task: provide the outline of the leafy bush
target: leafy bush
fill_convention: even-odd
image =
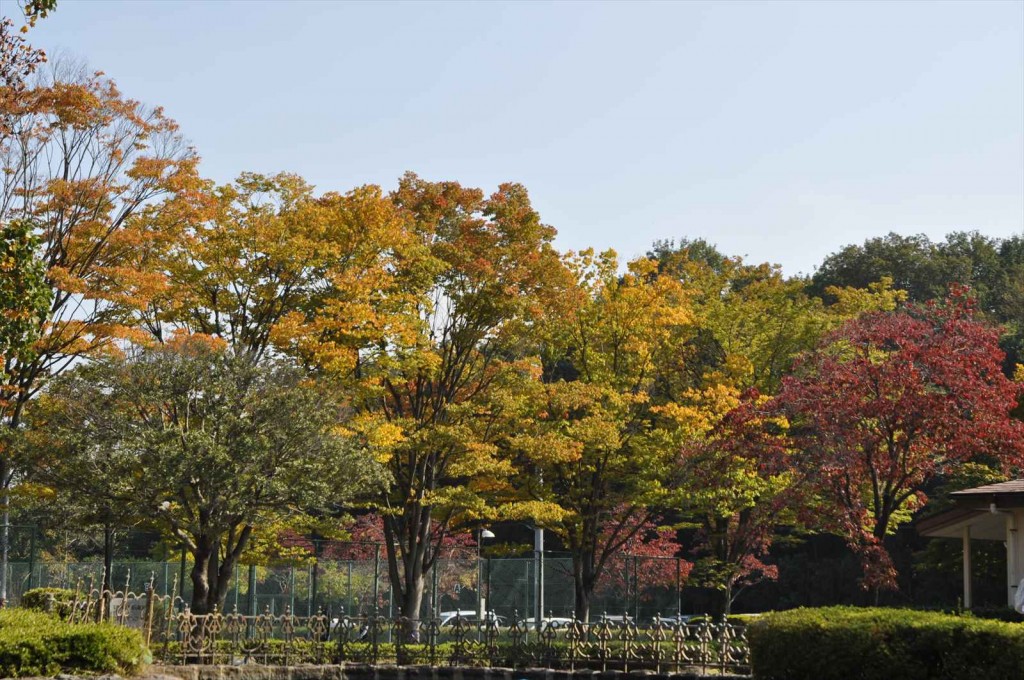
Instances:
[[[998,608],[974,608],[968,612],[964,612],[965,615],[983,619],[991,619],[1012,622],[1024,622],[1024,615],[1006,607],[1000,607]]]
[[[75,593],[71,590],[60,588],[36,588],[27,591],[22,595],[21,606],[28,609],[45,612],[50,612],[51,595],[52,597],[53,613],[64,618],[69,614],[75,599]]]
[[[816,609],[799,609],[767,615],[748,627],[753,674],[757,680],[907,680],[1019,680],[1024,677],[1024,625],[931,612],[897,609],[829,607]]]
[[[52,615],[23,609],[0,610],[0,677],[14,677],[56,674],[62,670],[77,671],[132,673],[144,661],[147,654],[140,635],[137,631],[110,624],[69,624]]]

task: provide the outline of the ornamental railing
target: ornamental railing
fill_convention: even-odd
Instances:
[[[71,621],[104,620],[139,629],[157,661],[169,664],[258,664],[337,663],[479,667],[617,670],[649,670],[658,673],[722,673],[749,674],[749,653],[744,626],[702,617],[689,620],[684,617],[660,618],[639,624],[626,616],[600,616],[598,622],[583,622],[572,617],[543,619],[539,628],[534,621],[513,616],[509,621],[489,611],[481,620],[462,616],[412,619],[384,617],[377,611],[362,617],[320,611],[310,616],[295,616],[288,607],[283,613],[240,614],[236,611],[195,614],[173,589],[169,595],[158,595],[151,583],[143,594],[86,587],[69,603],[50,602],[52,607]]]

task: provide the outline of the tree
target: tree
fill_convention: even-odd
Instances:
[[[936,256],[937,252],[936,246],[924,235],[903,236],[890,232],[887,236],[868,239],[862,246],[851,245],[827,257],[812,277],[810,288],[811,293],[822,297],[829,286],[863,288],[885,277],[891,278],[896,288],[907,292],[912,301],[921,302],[943,295],[949,282],[943,278]],[[966,284],[970,281],[959,281]]]
[[[905,294],[893,290],[890,280],[870,281],[861,288],[833,287],[825,290],[832,304],[826,305],[820,298],[808,295],[806,281],[800,278],[785,278],[777,265],[745,263],[740,257],[725,257],[702,241],[689,242],[684,240],[676,250],[663,243],[656,244],[659,271],[681,281],[689,295],[694,316],[691,333],[680,353],[671,359],[680,365],[674,373],[680,382],[666,382],[661,386],[677,400],[688,390],[703,390],[714,384],[726,384],[740,392],[751,388],[774,395],[799,354],[814,347],[822,335],[846,319],[868,310],[893,309]]]
[[[716,589],[722,594],[720,612],[728,615],[735,599],[744,587],[779,576],[777,567],[764,562],[778,526],[795,523],[795,512],[799,506],[799,492],[791,463],[791,452],[784,421],[771,411],[769,400],[753,390],[744,395],[706,436],[694,439],[684,445],[676,473],[680,478],[678,494],[683,512],[696,518],[700,533],[697,552],[702,556],[695,565],[694,576],[702,584]]]
[[[3,85],[0,100],[0,226],[30,223],[45,273],[48,308],[36,321],[37,336],[29,353],[9,353],[5,358],[6,381],[0,388],[0,425],[11,438],[21,430],[26,407],[48,380],[81,358],[105,352],[114,342],[133,335],[134,315],[164,283],[164,272],[152,267],[151,250],[166,242],[138,218],[141,213],[155,211],[152,201],[169,193],[185,201],[197,184],[195,173],[196,158],[161,111],[124,98],[112,81],[64,60],[39,70],[40,55],[23,43],[10,40],[5,21],[2,62]],[[0,452],[0,500],[6,513],[10,488],[23,467],[8,447]]]
[[[134,415],[123,407],[123,394],[103,391],[103,382],[91,383],[100,367],[81,368],[63,374],[55,380],[29,412],[27,434],[27,455],[32,461],[26,485],[40,487],[48,509],[59,508],[60,522],[79,528],[100,526],[103,532],[103,590],[113,590],[112,573],[115,533],[138,524],[153,514],[140,504],[139,475],[146,474],[136,450],[121,443],[131,429]]]
[[[50,290],[45,281],[45,268],[38,254],[38,240],[33,233],[32,223],[25,220],[14,220],[0,226],[0,363],[0,381],[6,385],[10,367],[31,360],[35,341],[39,338],[40,323],[50,307]]]
[[[670,277],[657,275],[653,260],[632,261],[626,274],[619,276],[615,253],[596,255],[588,251],[565,258],[577,284],[562,295],[538,332],[543,341],[543,383],[527,384],[501,412],[517,414],[502,443],[516,459],[516,482],[522,513],[555,532],[572,555],[576,616],[588,620],[592,596],[607,568],[637,535],[642,532],[667,497],[664,485],[672,456],[676,414],[652,397],[663,359],[672,355],[691,316],[681,285]]]
[[[626,527],[626,531],[633,536],[622,544],[617,554],[612,557],[595,585],[594,597],[614,597],[623,602],[629,602],[631,587],[635,592],[637,599],[648,599],[656,588],[671,588],[686,582],[693,566],[691,562],[678,557],[682,547],[676,539],[676,530],[670,527],[658,525],[659,517],[647,518],[640,527]],[[609,543],[611,536],[602,536],[598,543]],[[615,526],[605,526],[605,532],[617,530]],[[634,573],[630,573],[631,562]]]
[[[298,355],[310,365],[329,370],[333,379],[343,376],[351,382],[359,364],[374,353],[379,342],[386,344],[406,331],[410,283],[400,262],[416,260],[416,244],[406,215],[376,187],[361,187],[345,194],[329,193],[317,196],[303,178],[285,173],[269,176],[244,172],[234,183],[206,189],[198,203],[201,208],[188,214],[163,262],[171,282],[140,315],[144,326],[159,341],[181,329],[222,339],[241,354],[257,361],[270,354]],[[168,209],[163,215],[178,216]]]
[[[420,246],[394,263],[403,287],[389,302],[411,311],[411,321],[400,334],[390,327],[370,328],[380,338],[355,355],[357,361],[341,362],[343,367],[354,366],[360,389],[352,402],[357,414],[348,426],[365,440],[392,475],[390,488],[377,504],[383,518],[389,575],[403,617],[419,620],[426,578],[453,528],[491,515],[512,470],[494,444],[500,419],[492,410],[496,395],[532,378],[530,366],[524,362],[524,335],[543,298],[562,274],[560,262],[550,243],[555,231],[541,222],[522,186],[507,183],[486,199],[480,190],[464,188],[453,182],[430,183],[408,173],[391,196],[395,206],[409,219],[407,230]],[[332,350],[315,357],[318,364],[329,364]],[[352,350],[341,345],[342,356],[353,356]],[[329,334],[331,314],[322,329]]]
[[[79,368],[47,394],[52,416],[43,426],[54,436],[62,456],[48,461],[59,480],[88,468],[102,474],[83,482],[101,490],[128,481],[131,487],[123,494],[138,514],[147,516],[185,545],[192,557],[192,610],[202,614],[222,605],[236,563],[246,548],[255,528],[310,508],[338,507],[379,486],[381,477],[378,465],[338,433],[339,404],[305,379],[301,371],[283,361],[252,362],[201,338],[183,338],[163,346],[130,352],[126,358],[109,357]],[[114,467],[96,467],[96,460],[115,456],[119,462]],[[113,480],[101,472],[117,473]]]
[[[842,535],[861,556],[865,571],[864,586],[876,588],[894,586],[894,570],[883,545],[884,538],[924,503],[923,485],[971,460],[993,461],[1007,470],[1024,462],[1024,424],[1009,417],[1022,388],[1001,373],[998,329],[974,320],[975,306],[962,289],[955,289],[947,302],[908,307],[898,311],[868,313],[845,323],[803,360],[796,375],[786,378],[776,404],[792,422],[801,473],[813,482],[824,500],[816,511],[824,526]]]

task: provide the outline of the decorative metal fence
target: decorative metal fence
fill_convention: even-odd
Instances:
[[[615,670],[649,670],[660,673],[749,673],[749,653],[744,626],[702,618],[671,617],[639,624],[628,616],[600,616],[591,624],[574,618],[544,618],[538,628],[535,621],[514,614],[509,620],[490,611],[481,620],[456,613],[454,617],[394,618],[382,615],[377,608],[367,615],[323,612],[299,617],[287,606],[283,613],[240,614],[237,610],[195,614],[177,593],[176,581],[167,595],[158,593],[151,579],[144,592],[99,590],[91,585],[77,588],[72,602],[50,600],[49,607],[72,621],[104,620],[139,629],[157,661],[170,664],[246,664],[342,663],[408,665]]]

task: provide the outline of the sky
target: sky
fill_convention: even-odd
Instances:
[[[940,239],[953,230],[977,230],[994,238],[1024,233],[1024,2],[547,2],[480,3],[166,0],[58,0],[57,10],[29,33],[33,45],[82,59],[114,78],[127,97],[163,106],[203,157],[202,173],[222,183],[245,171],[298,173],[323,191],[343,191],[368,183],[391,189],[408,169],[430,180],[453,180],[491,192],[506,180],[525,184],[544,222],[557,228],[560,249],[613,248],[626,258],[642,255],[656,239],[706,238],[728,254],[781,264],[786,274],[811,273],[828,253],[891,231]],[[14,0],[0,0],[5,15],[18,13]]]

